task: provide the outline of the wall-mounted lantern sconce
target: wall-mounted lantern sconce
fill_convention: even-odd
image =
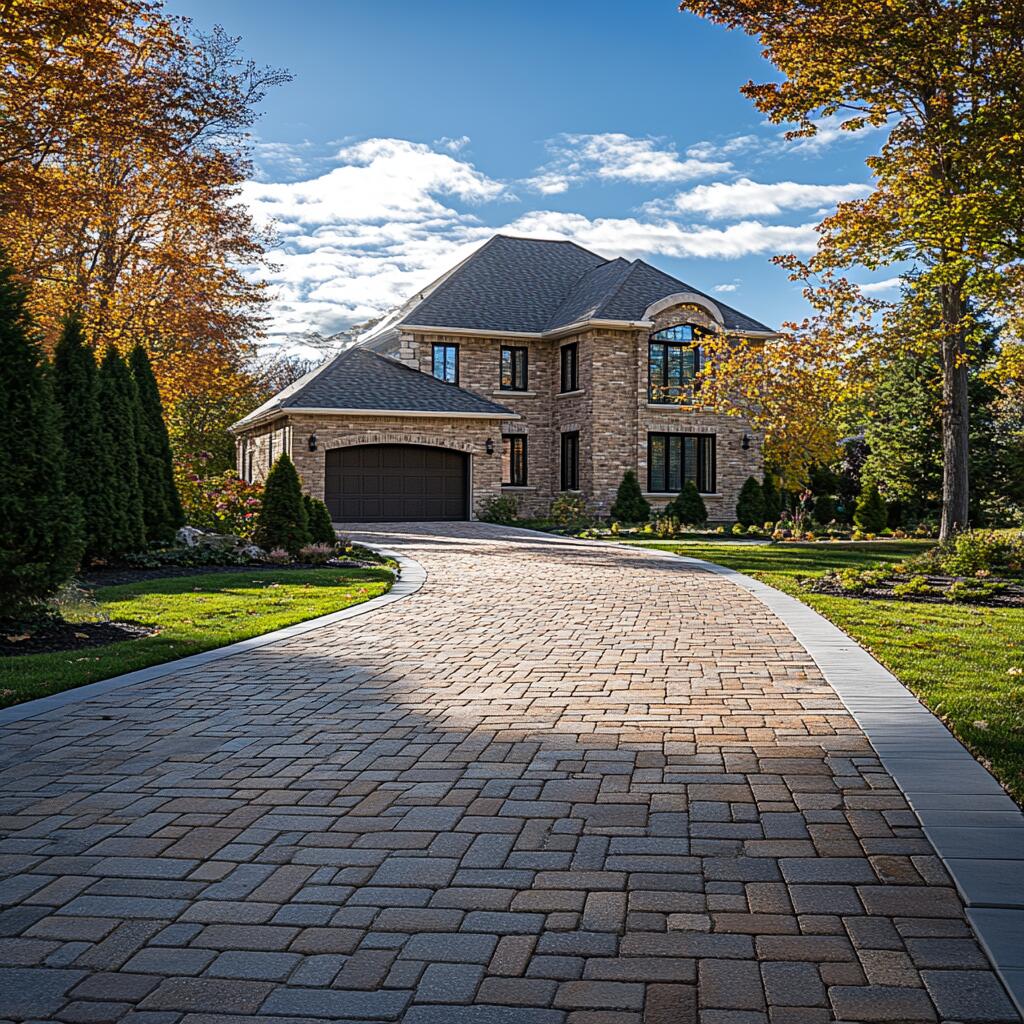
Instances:
[[[317,450],[318,442],[317,436],[315,432],[309,436],[308,443],[308,447],[309,451],[313,452]]]
[[[741,444],[743,451],[749,450],[751,441],[748,434],[744,433]]]
[[[486,440],[485,447],[486,452],[489,456],[493,454],[495,449],[493,439],[489,438]]]

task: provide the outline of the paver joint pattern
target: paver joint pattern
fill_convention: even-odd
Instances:
[[[429,578],[419,593],[361,618],[14,723],[3,730],[0,769],[0,1021],[127,1022],[134,1024],[310,1024],[319,1021],[403,1021],[413,1024],[795,1024],[1019,1020],[966,922],[961,901],[912,813],[857,725],[787,628],[751,595],[712,573],[638,552],[557,542],[476,524],[382,527],[373,538],[422,562]]]

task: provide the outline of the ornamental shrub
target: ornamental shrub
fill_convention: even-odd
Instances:
[[[172,454],[156,380],[148,355],[141,345],[137,345],[130,354],[129,363],[136,386],[138,401],[138,460],[142,507],[147,539],[151,541],[169,541],[184,522],[184,518],[174,478]]]
[[[329,545],[333,549],[337,542],[337,537],[333,527],[330,513],[325,503],[321,500],[308,495],[303,496],[306,513],[310,540],[313,545]]]
[[[773,476],[769,473],[765,473],[761,487],[764,506],[764,519],[774,524],[780,518],[782,511],[782,497],[776,485]]]
[[[568,527],[581,528],[591,523],[592,517],[583,496],[571,494],[561,494],[552,501],[549,512],[549,517],[554,524],[561,527]]]
[[[478,503],[477,514],[480,521],[492,524],[503,525],[510,525],[518,520],[518,505],[514,497],[508,496],[490,497],[483,499]]]
[[[740,489],[736,507],[736,520],[745,527],[762,524],[766,518],[765,504],[762,486],[754,477],[750,475]]]
[[[668,503],[664,511],[666,515],[678,519],[681,525],[695,527],[704,526],[708,517],[706,507],[693,481],[686,481],[677,498]]]
[[[0,260],[0,619],[20,619],[32,606],[53,593],[72,575],[82,551],[80,511],[77,499],[65,490],[63,443],[59,409],[53,395],[51,375],[43,356],[35,325],[26,308],[26,290],[7,263]]]
[[[859,530],[865,533],[878,534],[887,526],[887,509],[876,484],[873,483],[861,491],[854,514],[854,523]]]
[[[229,533],[248,540],[253,537],[262,497],[262,488],[241,479],[232,471],[208,475],[209,453],[200,454],[177,461],[174,466],[177,489],[189,524],[220,533]]]
[[[649,503],[644,499],[636,473],[632,470],[627,470],[624,474],[617,491],[617,495],[610,511],[612,519],[631,524],[649,521],[651,510]]]
[[[295,556],[303,546],[309,542],[308,521],[299,477],[291,458],[283,453],[275,462],[266,479],[262,503],[257,522],[254,539],[258,545],[268,551],[280,548]]]

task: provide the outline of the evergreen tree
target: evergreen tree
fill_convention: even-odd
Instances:
[[[777,522],[781,515],[782,509],[782,497],[775,483],[774,476],[769,472],[765,472],[761,489],[764,506],[764,522]]]
[[[184,519],[173,473],[173,460],[157,384],[148,355],[142,345],[136,345],[130,356],[130,365],[138,394],[139,410],[139,474],[147,539],[151,541],[170,541]]]
[[[813,518],[818,524],[826,525],[832,522],[836,517],[836,503],[834,498],[828,495],[820,495],[814,500],[813,509]]]
[[[665,514],[678,519],[681,524],[691,526],[703,526],[706,522],[708,517],[705,505],[694,482],[687,480],[678,496],[666,506]]]
[[[746,479],[740,490],[736,507],[736,519],[743,526],[761,526],[766,520],[766,513],[764,497],[762,486],[755,477],[751,476]]]
[[[64,458],[60,413],[53,394],[51,375],[40,349],[34,324],[25,307],[25,288],[15,278],[13,269],[5,260],[0,261],[0,618],[10,619],[23,615],[32,604],[54,592],[74,571],[82,550],[80,512],[76,497],[64,490]]]
[[[55,394],[60,409],[65,459],[66,489],[77,497],[81,511],[85,560],[102,557],[111,545],[110,521],[111,515],[109,488],[114,469],[110,452],[105,441],[100,406],[96,362],[91,348],[86,344],[80,320],[73,312],[66,319],[54,355],[53,377]]]
[[[627,523],[636,523],[647,522],[650,517],[650,505],[643,496],[636,474],[633,470],[626,470],[617,491],[616,499],[610,510],[611,517],[615,520]]]
[[[881,497],[877,484],[873,483],[861,491],[854,514],[854,524],[860,530],[866,533],[879,533],[887,526],[888,512],[885,503]]]
[[[110,542],[103,556],[112,559],[144,547],[146,538],[139,470],[138,440],[139,422],[137,388],[126,364],[115,348],[110,345],[101,363],[99,373],[99,390],[105,442],[113,463],[113,471],[108,489],[110,497]]]
[[[296,556],[301,547],[309,542],[308,521],[299,477],[291,458],[283,453],[275,462],[266,479],[261,507],[254,536],[257,544],[266,550],[281,548]]]
[[[309,536],[312,543],[328,544],[334,546],[337,542],[337,536],[333,527],[329,510],[324,502],[308,495],[303,495],[307,518]]]

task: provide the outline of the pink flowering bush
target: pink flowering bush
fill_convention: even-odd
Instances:
[[[203,452],[175,463],[175,477],[187,523],[201,528],[236,535],[244,539],[251,539],[260,507],[263,487],[243,481],[232,471],[208,475],[205,470],[211,456]]]

